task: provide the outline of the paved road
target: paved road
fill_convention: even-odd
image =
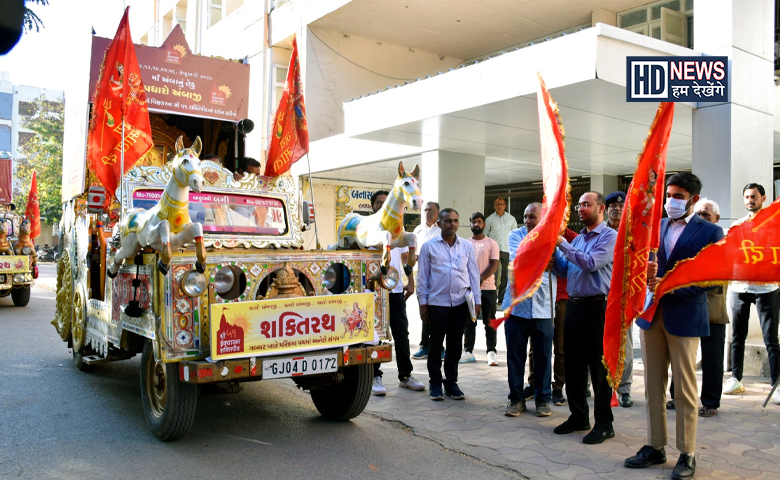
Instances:
[[[338,423],[320,418],[307,395],[288,381],[271,381],[248,384],[242,394],[201,396],[193,429],[185,438],[173,443],[161,443],[148,432],[140,405],[139,358],[100,366],[90,373],[81,373],[72,366],[70,352],[49,323],[54,312],[54,293],[35,286],[29,306],[24,308],[14,307],[10,299],[0,299],[0,354],[3,370],[0,394],[0,479],[13,478],[43,479],[168,478],[212,478],[233,479],[256,478],[442,478],[521,478],[511,470],[493,467],[470,456],[446,450],[437,443],[421,437],[399,423],[365,414],[350,422]]]

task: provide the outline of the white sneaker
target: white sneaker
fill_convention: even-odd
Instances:
[[[498,366],[497,356],[496,352],[491,351],[487,353],[487,362],[489,366]]]
[[[425,386],[417,380],[412,376],[411,376],[406,379],[400,382],[399,387],[406,388],[415,391],[421,391],[425,390]]]
[[[745,389],[741,381],[737,380],[736,378],[732,377],[725,384],[722,393],[726,395],[736,395],[745,392]]]
[[[775,404],[776,404],[780,405],[780,387],[778,387],[775,391],[770,401]]]
[[[378,396],[385,396],[387,392],[382,382],[382,377],[378,376],[374,378],[372,386],[372,394]]]
[[[465,351],[464,351],[459,361],[459,363],[463,363],[476,362],[476,358],[475,357],[472,353]]]

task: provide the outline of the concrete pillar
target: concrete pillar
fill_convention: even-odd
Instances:
[[[437,201],[442,209],[447,208],[453,208],[458,211],[460,219],[460,227],[458,235],[468,239],[471,235],[468,218],[474,211],[480,211],[484,210],[485,164],[484,157],[474,155],[438,150],[427,152],[422,154],[421,191],[424,201]]]
[[[735,219],[743,217],[746,213],[742,199],[742,189],[748,182],[762,183],[768,192],[772,192],[773,174],[773,148],[775,93],[774,74],[774,2],[770,0],[710,0],[706,2],[697,2],[694,14],[694,49],[713,56],[727,56],[730,61],[730,103],[700,103],[692,117],[692,170],[703,181],[702,195],[719,203],[722,227],[728,227]],[[755,309],[753,307],[745,353],[744,375],[761,375],[767,366],[766,351],[762,340]],[[730,327],[726,338],[731,338]]]
[[[618,180],[616,175],[597,174],[590,177],[590,190],[600,192],[606,197],[611,193],[618,190]],[[575,202],[579,199],[573,199]]]

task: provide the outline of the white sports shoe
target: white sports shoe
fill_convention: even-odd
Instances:
[[[406,379],[400,382],[399,387],[406,388],[415,391],[421,391],[425,390],[425,386],[417,380],[412,376],[411,376]]]
[[[475,356],[471,353],[466,351],[463,351],[462,355],[459,361],[459,363],[464,363],[475,362],[476,360]]]
[[[726,395],[736,395],[745,392],[745,389],[741,381],[737,380],[736,378],[732,377],[725,384],[722,393]]]
[[[487,353],[487,362],[489,366],[498,366],[497,356],[496,352],[491,351]]]
[[[780,405],[780,387],[778,387],[775,391],[770,401],[775,404],[776,404]]]
[[[376,376],[374,379],[372,386],[372,394],[376,396],[385,396],[387,392],[382,382],[382,377]]]

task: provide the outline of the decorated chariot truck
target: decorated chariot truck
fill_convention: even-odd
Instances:
[[[391,361],[391,346],[380,343],[387,333],[387,291],[398,275],[383,275],[380,251],[304,251],[299,193],[291,176],[266,177],[248,173],[239,179],[218,160],[201,160],[205,153],[216,153],[231,167],[243,148],[241,119],[246,115],[249,67],[241,63],[192,55],[178,25],[160,48],[135,46],[155,145],[120,179],[114,198],[98,183],[88,161],[65,169],[63,181],[64,213],[62,217],[56,315],[52,323],[71,348],[76,368],[87,371],[105,362],[128,359],[140,353],[141,400],[147,423],[156,437],[173,441],[185,435],[192,425],[199,391],[212,384],[208,392],[238,393],[243,382],[287,378],[309,393],[317,410],[327,418],[343,421],[361,414],[370,397],[374,363]],[[92,85],[96,84],[100,64],[110,40],[94,37]],[[190,95],[171,102],[170,92],[180,80]],[[79,166],[84,173],[82,182],[72,181]],[[102,109],[106,103],[97,101],[92,107]],[[102,118],[89,131],[101,128]]]
[[[14,212],[14,204],[0,204],[0,298],[10,295],[15,306],[25,306],[29,303],[31,287],[38,275],[37,262],[37,257],[32,240],[30,238],[30,221],[23,218]]]

